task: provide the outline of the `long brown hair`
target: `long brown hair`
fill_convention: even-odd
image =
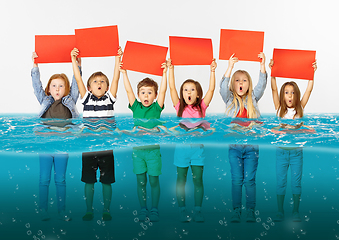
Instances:
[[[197,92],[197,96],[198,96],[195,102],[192,107],[198,109],[200,113],[200,116],[203,117],[203,113],[201,107],[200,107],[202,99],[203,93],[202,87],[198,81],[195,81],[191,79],[187,79],[187,80],[183,82],[180,88],[180,96],[179,100],[180,102],[179,109],[177,115],[178,117],[182,117],[183,112],[187,105],[185,101],[184,102],[183,91],[183,86],[187,83],[191,83],[195,84]]]
[[[298,85],[293,81],[289,82],[285,82],[282,86],[280,90],[279,101],[280,101],[280,105],[278,109],[277,110],[277,115],[282,118],[284,117],[284,116],[287,112],[287,106],[284,97],[285,87],[288,86],[292,86],[294,89],[293,108],[294,107],[296,112],[293,118],[293,119],[297,116],[301,118],[302,116],[303,118],[303,109],[301,105],[300,96],[300,91]]]
[[[50,85],[52,80],[57,79],[62,79],[64,81],[65,85],[65,92],[64,96],[67,96],[69,94],[70,90],[70,84],[67,76],[63,73],[59,74],[55,74],[51,76],[49,80],[45,89],[45,94],[49,96],[50,94]]]
[[[228,108],[228,114],[234,106],[236,111],[239,102],[239,108],[240,114],[244,109],[244,105],[243,101],[247,98],[247,118],[256,118],[257,114],[255,108],[253,104],[252,96],[253,86],[251,77],[247,71],[243,70],[238,70],[232,75],[231,82],[229,88],[230,90],[233,94],[233,100],[231,104],[226,110],[226,112]],[[245,74],[248,79],[249,83],[249,87],[247,92],[241,97],[237,94],[234,88],[234,82],[237,74]],[[233,117],[236,117],[237,113],[235,110]]]

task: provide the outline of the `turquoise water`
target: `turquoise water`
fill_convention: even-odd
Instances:
[[[1,239],[129,239],[133,240],[152,239],[251,239],[255,240],[272,239],[339,239],[339,175],[338,171],[339,149],[338,132],[339,134],[338,115],[328,114],[324,115],[309,115],[302,119],[305,125],[313,128],[314,132],[308,131],[305,127],[282,134],[273,133],[271,129],[281,123],[297,124],[302,121],[282,121],[271,115],[266,115],[250,128],[239,128],[237,124],[231,123],[232,119],[217,115],[206,118],[212,128],[206,131],[199,129],[189,132],[179,127],[177,133],[161,129],[156,133],[137,131],[133,133],[105,130],[98,132],[85,130],[81,132],[81,120],[76,120],[71,128],[54,130],[43,127],[38,119],[32,116],[0,116],[0,123],[1,146],[0,155],[2,166],[0,170],[1,185],[0,210],[0,229]],[[176,144],[197,143],[205,145],[204,188],[203,212],[205,219],[204,223],[182,223],[178,221],[179,216],[175,192],[176,176],[176,168],[173,164],[174,149]],[[231,195],[231,177],[228,159],[228,144],[259,144],[259,162],[256,181],[257,189],[256,223],[246,223],[244,215],[241,224],[230,223],[232,206]],[[160,144],[162,159],[162,174],[160,178],[161,194],[159,207],[160,221],[155,223],[147,222],[141,223],[136,220],[139,205],[136,190],[136,180],[132,164],[132,147],[155,144]],[[111,209],[113,221],[101,221],[102,201],[101,183],[95,184],[94,208],[95,217],[93,221],[85,222],[81,219],[86,210],[84,196],[84,185],[81,181],[81,152],[114,149],[116,182],[112,184],[113,194]],[[292,210],[292,198],[289,175],[285,204],[286,221],[282,222],[272,222],[277,210],[276,195],[275,150],[277,146],[303,147],[304,159],[300,212],[303,222],[295,223],[289,220]],[[66,210],[72,216],[72,221],[64,222],[57,219],[57,212],[54,180],[50,184],[49,205],[50,221],[42,222],[38,213],[39,205],[39,163],[38,154],[44,152],[69,152],[66,181],[67,187]],[[132,130],[134,123],[129,115],[117,115],[116,124],[120,130]],[[188,211],[193,209],[193,187],[192,178],[189,174],[186,187],[186,202]],[[178,125],[179,121],[174,115],[164,115],[161,120],[166,129]],[[150,187],[147,194],[150,198]]]

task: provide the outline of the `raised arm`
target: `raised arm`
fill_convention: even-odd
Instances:
[[[265,63],[266,57],[265,59],[265,54],[262,52],[261,51],[258,55],[259,58],[261,58],[260,67],[261,74],[262,73],[266,73]]]
[[[123,70],[123,65],[124,64],[120,63],[119,70],[123,75],[123,79],[124,85],[127,95],[130,106],[132,106],[134,103],[136,98],[135,96],[132,88],[128,77],[127,72],[124,68]]]
[[[276,78],[271,76],[271,82],[272,96],[275,108],[276,111],[280,106],[279,96],[276,82]],[[269,67],[271,70],[274,64],[274,61],[271,58],[269,65]]]
[[[31,73],[33,89],[34,89],[34,93],[36,97],[40,104],[42,104],[43,101],[46,96],[45,92],[42,86],[42,84],[40,78],[40,74],[38,66],[38,64],[36,64],[34,60],[38,57],[36,53],[34,51],[32,54],[33,67]]]
[[[229,83],[231,74],[235,63],[239,61],[238,58],[234,57],[235,54],[234,54],[229,58],[228,67],[220,83],[220,88],[219,92],[226,105],[232,93],[229,89]]]
[[[253,90],[253,94],[257,102],[258,101],[259,101],[263,95],[266,88],[267,82],[267,75],[265,65],[265,56],[263,52],[262,52],[258,54],[258,57],[262,59],[260,63],[260,69],[259,80],[257,84],[254,88]]]
[[[306,90],[301,100],[301,104],[303,108],[305,107],[308,101],[310,96],[313,89],[314,82],[313,80],[309,80],[308,83]],[[314,73],[317,69],[317,64],[316,60],[313,64],[312,62],[312,66],[314,69]]]
[[[175,86],[174,70],[174,66],[172,64],[171,59],[168,59],[167,64],[167,65],[169,69],[169,83],[170,93],[173,105],[176,106],[179,101],[179,98],[178,93]]]
[[[122,53],[123,55],[122,49],[120,46],[118,49],[118,54],[119,55],[115,56],[115,64],[113,77],[112,82],[110,89],[111,94],[116,98],[117,90],[118,90],[118,86],[120,75],[120,71],[119,71],[121,59]]]
[[[35,63],[35,58],[37,58],[38,57],[36,53],[37,52],[33,52],[32,54],[33,68],[38,67],[38,65],[39,64]]]
[[[235,57],[234,58],[235,52],[229,59],[228,67],[224,75],[226,78],[230,78],[233,68],[235,63],[239,61],[239,59]]]
[[[166,94],[167,86],[167,61],[163,63],[162,62],[161,68],[163,68],[163,74],[159,91],[158,99],[157,100],[160,107],[162,108],[164,104]]]
[[[217,66],[216,60],[214,58],[210,66],[211,73],[210,71],[210,79],[209,88],[203,100],[206,106],[208,106],[210,103],[213,97],[214,92],[215,88],[215,70]]]
[[[73,71],[74,76],[76,80],[81,98],[83,98],[86,93],[86,88],[83,82],[80,71],[78,67],[77,57],[79,54],[79,50],[76,48],[74,48],[71,52],[72,65]]]

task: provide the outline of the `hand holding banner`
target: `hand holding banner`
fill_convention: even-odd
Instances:
[[[274,77],[295,78],[298,79],[313,80],[314,76],[314,69],[311,64],[315,62],[316,51],[298,50],[278,49],[274,49],[273,54],[273,58],[274,64],[271,71],[271,76]]]
[[[240,61],[252,61],[261,62],[261,58],[258,58],[258,53],[263,52],[264,36],[264,32],[253,31],[235,30],[221,29],[220,40],[219,59],[224,60],[228,60],[233,53]]]
[[[127,41],[124,51],[123,58],[123,69],[146,73],[161,76],[163,75],[163,70],[160,65],[165,62],[168,49],[169,48],[160,46],[141,43],[135,42]]]
[[[119,41],[117,25],[113,26],[100,27],[80,29],[75,29],[76,42],[76,46],[80,52],[80,57],[96,57],[115,56],[117,55],[117,51],[119,47]]]
[[[198,38],[179,37],[169,36],[170,46],[170,56],[173,65],[210,65],[213,58],[213,54],[212,39]]]
[[[35,35],[35,51],[38,56],[35,60],[35,63],[58,63],[71,62],[71,57],[70,55],[71,51],[75,46],[75,35]]]

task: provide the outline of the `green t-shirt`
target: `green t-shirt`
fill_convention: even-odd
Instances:
[[[163,124],[159,121],[155,120],[147,121],[138,121],[135,119],[159,119],[162,111],[164,109],[164,105],[161,109],[157,101],[148,107],[143,106],[141,102],[137,101],[137,99],[135,99],[135,101],[132,106],[127,106],[132,110],[133,114],[133,115],[135,126],[141,126],[147,128],[153,128],[158,125],[162,125]]]

